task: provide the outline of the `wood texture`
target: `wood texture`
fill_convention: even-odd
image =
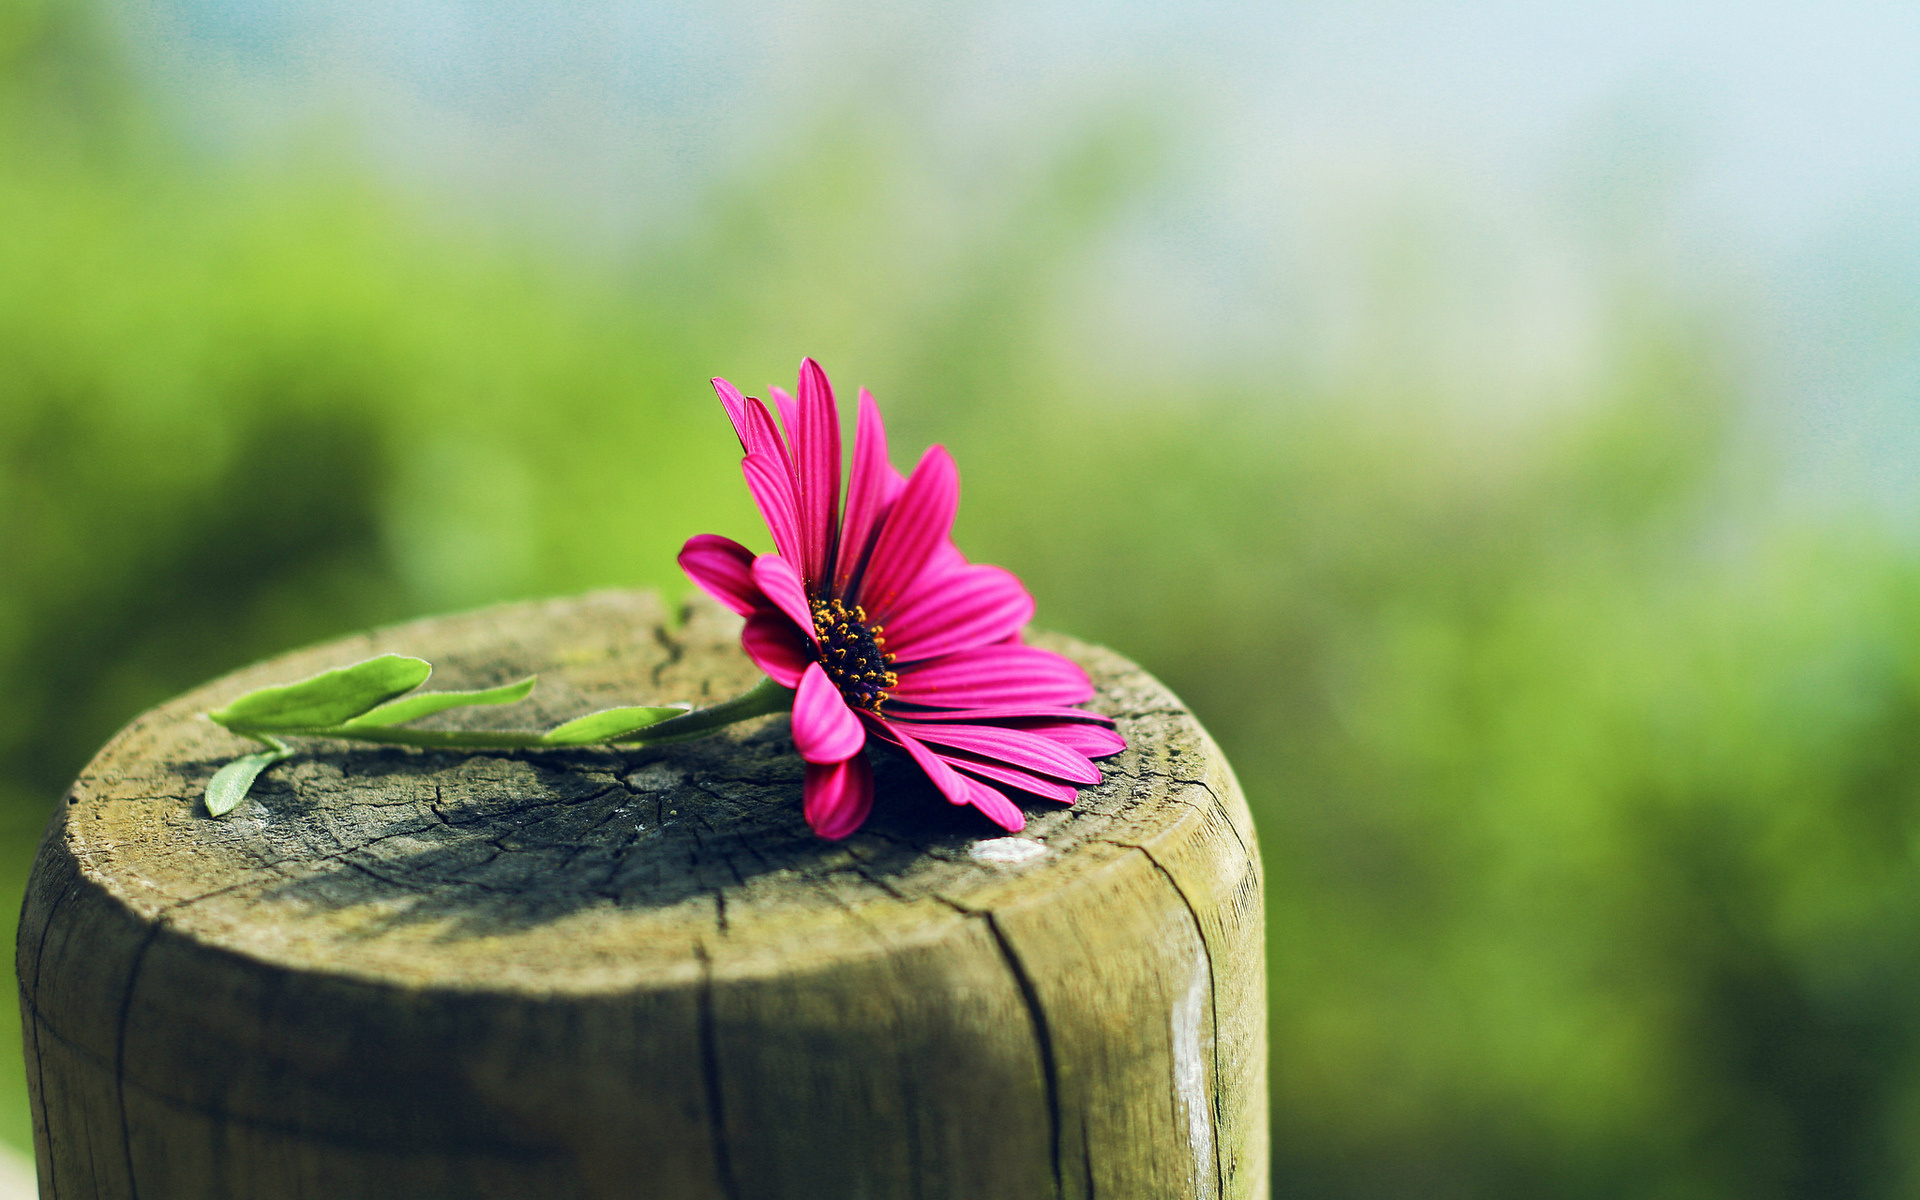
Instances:
[[[651,750],[462,755],[310,741],[226,820],[208,819],[198,800],[209,775],[248,745],[197,715],[248,689],[394,650],[438,663],[433,688],[485,686],[540,671],[534,700],[465,719],[513,726],[554,722],[614,703],[718,702],[758,677],[737,649],[737,617],[698,603],[674,626],[650,593],[604,593],[414,623],[298,652],[227,677],[142,716],[110,742],[76,784],[42,841],[21,920],[18,959],[42,1194],[47,1198],[682,1197],[704,1200],[1265,1197],[1266,1059],[1260,876],[1251,823],[1229,767],[1193,717],[1158,683],[1113,653],[1057,637],[1038,639],[1086,665],[1130,745],[1071,809],[1033,800],[1024,844],[938,797],[908,762],[881,761],[875,817],[847,843],[815,840],[800,819],[800,772],[784,717],[761,718],[707,741]]]

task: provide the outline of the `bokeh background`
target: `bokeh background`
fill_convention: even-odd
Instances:
[[[45,814],[95,747],[142,707],[249,660],[380,621],[607,584],[686,589],[671,556],[696,531],[763,543],[708,376],[763,394],[812,353],[842,388],[877,392],[902,455],[942,440],[963,469],[962,548],[1024,575],[1047,625],[1113,645],[1187,697],[1237,763],[1259,822],[1268,868],[1276,1186],[1295,1197],[1904,1197],[1920,1194],[1920,546],[1920,13],[1907,4],[1231,3],[1063,0],[926,4],[443,0],[0,0],[0,906],[10,919]],[[0,1058],[0,1140],[31,1147],[20,1066]]]

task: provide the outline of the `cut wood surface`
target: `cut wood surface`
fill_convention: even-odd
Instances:
[[[609,705],[723,701],[759,678],[737,647],[738,618],[700,601],[674,622],[651,593],[610,592],[420,621],[297,652],[231,675],[147,713],[114,738],[75,784],[41,843],[20,924],[18,963],[42,1196],[67,1198],[451,1197],[974,1200],[1265,1197],[1267,1136],[1262,894],[1251,823],[1228,764],[1192,716],[1163,686],[1115,653],[1049,635],[1034,638],[1085,665],[1129,744],[1071,809],[1034,799],[1018,839],[943,801],[907,761],[878,761],[875,815],[847,842],[816,840],[800,817],[801,768],[784,715],[758,719],[709,740],[648,750],[462,754],[308,741],[225,820],[207,817],[200,794],[215,769],[252,746],[199,716],[242,692],[391,651],[436,663],[430,690],[488,686],[539,671],[532,700],[424,723],[543,727]]]

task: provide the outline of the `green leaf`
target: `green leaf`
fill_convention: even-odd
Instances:
[[[538,676],[529,676],[516,682],[485,690],[419,693],[391,701],[342,723],[345,729],[396,725],[456,707],[513,703],[526,698],[535,685]]]
[[[260,689],[237,698],[225,708],[208,714],[213,721],[234,730],[285,730],[339,725],[423,684],[433,670],[430,664],[418,658],[389,654],[343,668],[327,671],[297,683]]]
[[[269,736],[262,739],[271,745],[272,749],[242,756],[224,766],[209,780],[205,795],[206,808],[211,816],[220,817],[228,813],[246,798],[259,774],[269,766],[290,756],[294,750],[283,742]]]
[[[650,707],[631,706],[610,709],[588,715],[566,723],[546,733],[542,739],[543,744],[560,746],[583,745],[609,741],[673,717],[684,715],[688,709],[681,707]]]

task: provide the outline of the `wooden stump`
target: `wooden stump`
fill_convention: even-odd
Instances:
[[[224,821],[207,817],[200,796],[210,773],[249,746],[197,715],[241,692],[393,650],[438,663],[433,688],[484,686],[540,671],[534,700],[469,720],[542,725],[616,703],[717,702],[758,678],[737,647],[738,618],[698,603],[674,629],[651,593],[604,593],[418,622],[287,655],[227,677],[143,715],[108,744],[75,785],[40,845],[20,925],[18,961],[42,1196],[263,1200],[284,1197],[791,1198],[1260,1197],[1266,1195],[1266,1060],[1260,877],[1247,810],[1226,761],[1191,715],[1156,681],[1113,653],[1053,636],[1036,639],[1084,664],[1131,746],[1070,809],[1035,800],[1020,839],[944,802],[906,761],[878,762],[879,799],[870,825],[844,844],[815,840],[800,819],[801,769],[784,716],[758,719],[708,741],[651,750],[469,755],[307,742]]]

